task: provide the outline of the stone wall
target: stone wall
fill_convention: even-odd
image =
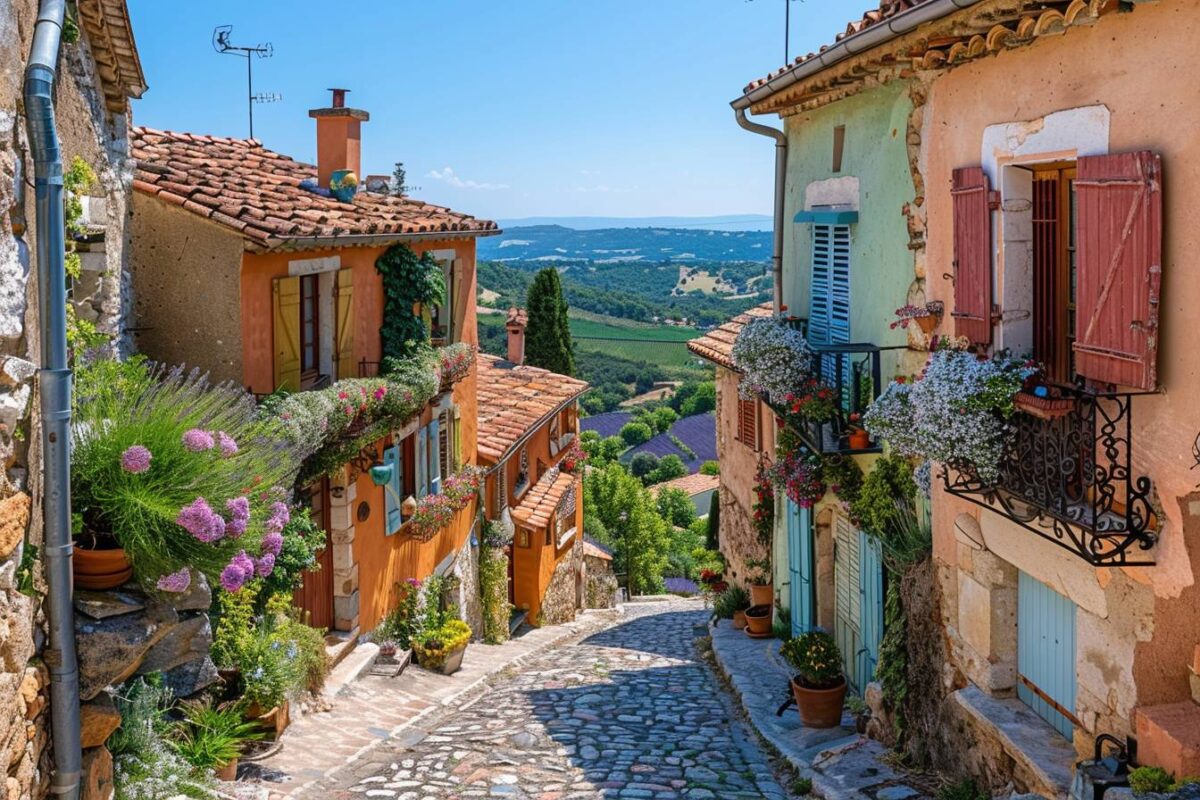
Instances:
[[[576,542],[567,556],[562,559],[555,568],[544,596],[539,614],[538,625],[553,625],[573,621],[579,606],[579,581],[581,577],[582,561],[582,547],[580,542]]]
[[[483,630],[483,606],[480,592],[479,557],[480,547],[474,543],[476,536],[468,536],[467,540],[457,554],[450,572],[457,580],[458,587],[455,602],[459,608],[461,618],[470,626],[471,630],[477,634]]]
[[[585,573],[584,607],[591,609],[615,608],[618,588],[618,582],[613,572],[611,560],[585,556],[583,560]]]

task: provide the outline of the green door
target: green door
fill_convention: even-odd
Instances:
[[[811,509],[800,507],[788,498],[786,503],[790,592],[790,604],[792,631],[793,637],[812,629],[815,622],[813,547],[811,521]]]

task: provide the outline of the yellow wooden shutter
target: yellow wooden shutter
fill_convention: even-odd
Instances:
[[[301,358],[300,349],[300,277],[291,276],[273,279],[274,350],[274,388],[290,391],[300,391]]]
[[[358,377],[354,356],[353,282],[352,269],[342,269],[337,272],[336,291],[336,324],[337,335],[336,339],[337,379]]]

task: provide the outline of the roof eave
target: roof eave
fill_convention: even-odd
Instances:
[[[405,233],[369,234],[352,234],[332,236],[271,238],[264,241],[243,235],[247,242],[248,249],[258,252],[292,251],[374,246],[381,246],[412,241],[422,241],[435,240],[442,241],[471,239],[497,235],[504,232],[500,229],[478,229],[476,230],[432,231]]]

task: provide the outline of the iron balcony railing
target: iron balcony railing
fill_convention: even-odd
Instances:
[[[1095,566],[1150,566],[1156,562],[1148,553],[1157,540],[1157,518],[1152,505],[1153,487],[1150,478],[1134,471],[1132,461],[1132,399],[1145,393],[1098,393],[1076,387],[1055,387],[1054,399],[1017,395],[1017,411],[1010,420],[1011,429],[996,480],[984,480],[971,464],[949,464],[942,470],[947,492],[1000,512],[1032,532],[1076,554]]]

